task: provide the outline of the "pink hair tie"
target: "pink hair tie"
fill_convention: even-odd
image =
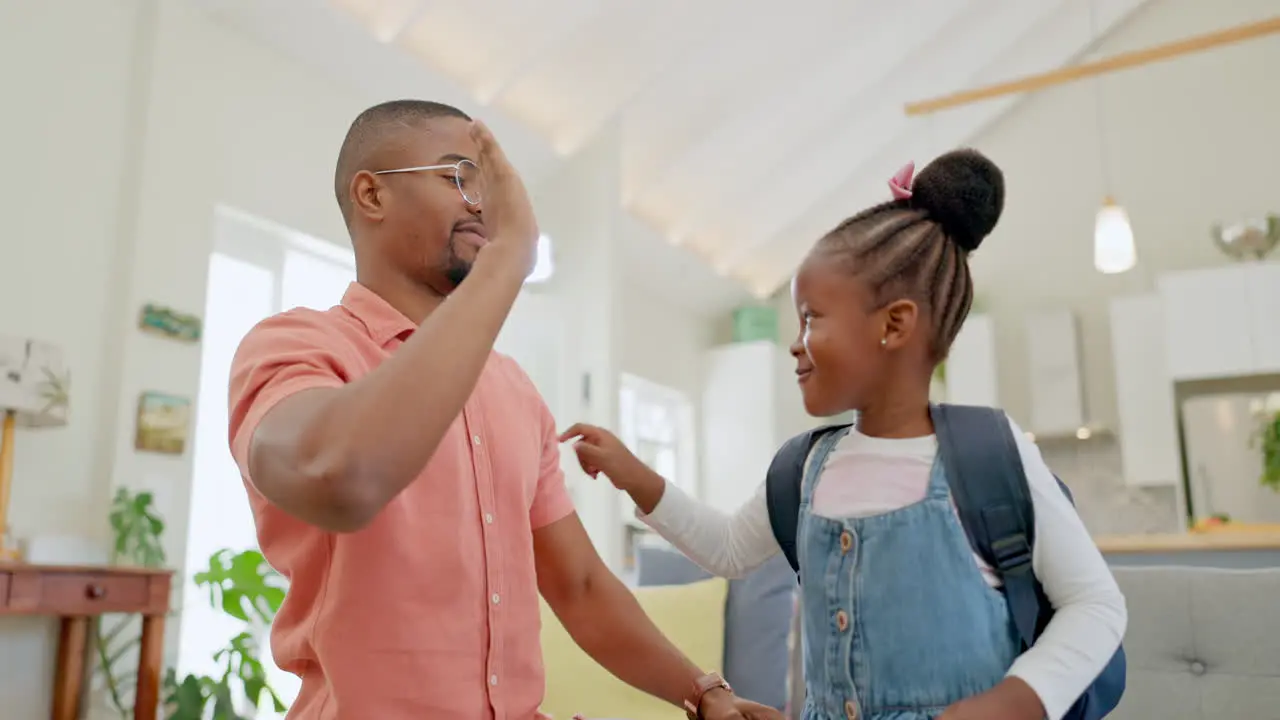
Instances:
[[[914,162],[909,162],[891,177],[888,183],[892,194],[895,200],[909,199],[913,196],[912,188],[914,169],[915,169]]]

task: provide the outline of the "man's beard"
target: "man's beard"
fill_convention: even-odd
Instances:
[[[472,268],[472,262],[463,259],[455,252],[451,241],[443,272],[444,276],[453,288],[459,287],[469,274]]]
[[[469,274],[471,267],[468,263],[461,262],[457,264],[453,264],[446,268],[445,273],[446,278],[454,288],[459,287]]]

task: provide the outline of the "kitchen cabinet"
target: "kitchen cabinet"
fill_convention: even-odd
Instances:
[[[1029,317],[1026,324],[1031,412],[1030,430],[1037,435],[1050,436],[1073,435],[1087,425],[1081,380],[1080,345],[1077,318],[1073,312],[1063,309],[1036,313]]]
[[[1236,265],[1166,274],[1158,280],[1159,292],[1163,302],[1166,358],[1169,375],[1175,381],[1236,377],[1280,371],[1280,323],[1272,319],[1280,306],[1280,264],[1241,263]]]
[[[945,366],[945,395],[948,403],[956,404],[999,407],[998,384],[994,322],[989,315],[975,314],[967,318],[951,347]]]
[[[1251,319],[1255,370],[1259,374],[1280,373],[1280,263],[1261,263],[1247,266],[1248,274],[1247,285]]]
[[[1125,483],[1132,486],[1175,486],[1182,476],[1173,386],[1165,364],[1164,308],[1160,294],[1115,298],[1110,305],[1110,325],[1114,368],[1120,449]]]
[[[783,423],[788,401],[797,403],[793,366],[782,349],[769,339],[731,344],[714,348],[707,352],[706,375],[702,399],[702,453],[703,467],[702,500],[725,512],[733,512],[751,496],[762,482],[774,454],[785,439]]]

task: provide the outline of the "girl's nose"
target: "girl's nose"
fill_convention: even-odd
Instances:
[[[798,358],[806,354],[805,348],[801,337],[797,337],[789,347],[790,355],[795,358]]]

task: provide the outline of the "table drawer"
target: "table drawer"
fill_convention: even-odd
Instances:
[[[151,577],[143,575],[101,575],[74,573],[49,573],[42,575],[24,575],[11,587],[9,607],[11,611],[39,608],[42,613],[68,615],[93,615],[111,612],[136,612],[149,605]]]

